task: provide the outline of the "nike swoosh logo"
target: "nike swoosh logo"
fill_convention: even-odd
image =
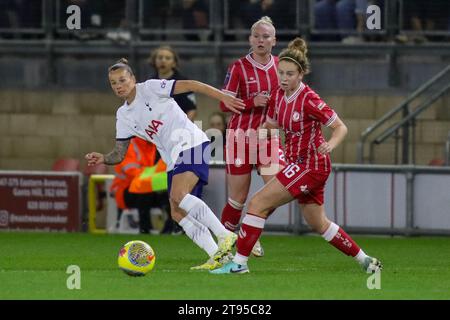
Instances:
[[[235,269],[230,269],[230,272],[233,273],[237,273],[243,270],[244,269],[240,269],[234,270]]]

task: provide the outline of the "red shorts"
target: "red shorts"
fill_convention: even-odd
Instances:
[[[316,203],[320,205],[324,204],[324,190],[326,182],[331,171],[322,171],[307,169],[304,165],[292,163],[278,173],[276,177],[278,180],[300,204]]]
[[[254,165],[258,169],[258,173],[262,175],[276,175],[279,171],[280,168],[286,165],[281,142],[278,137],[272,137],[268,139],[251,139],[247,137],[239,141],[228,139],[227,140],[225,151],[226,167],[226,173],[233,175],[241,175],[251,173]]]

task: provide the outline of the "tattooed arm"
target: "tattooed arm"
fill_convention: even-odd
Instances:
[[[129,139],[127,140],[117,140],[114,148],[111,152],[105,155],[100,153],[94,152],[88,153],[85,157],[88,162],[88,166],[93,166],[99,164],[114,165],[120,163],[124,158],[128,148],[130,141]]]

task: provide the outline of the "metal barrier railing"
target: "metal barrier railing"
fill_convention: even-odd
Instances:
[[[366,159],[364,155],[365,153],[365,143],[369,136],[388,121],[398,114],[402,113],[402,119],[380,133],[375,139],[370,142],[369,151],[368,162],[372,164],[374,156],[374,145],[379,144],[383,142],[394,134],[396,135],[396,143],[395,162],[398,163],[397,153],[398,147],[397,143],[400,138],[398,131],[403,127],[402,148],[402,164],[410,164],[409,150],[410,140],[410,134],[413,139],[412,144],[414,149],[415,141],[415,135],[410,133],[410,127],[418,116],[427,109],[438,99],[450,89],[449,82],[445,83],[445,86],[432,95],[429,99],[422,103],[413,111],[410,110],[410,106],[413,101],[421,95],[428,92],[432,86],[448,75],[450,75],[450,64],[448,66],[417,89],[404,101],[399,105],[388,112],[372,125],[365,130],[363,132],[357,146],[357,159],[358,163],[364,163]]]
[[[341,164],[333,164],[334,180],[339,174],[344,175],[343,179],[345,183],[345,175],[358,173],[365,174],[391,174],[391,182],[386,182],[391,186],[378,186],[380,191],[384,188],[399,188],[398,196],[392,189],[390,199],[384,199],[391,202],[390,210],[395,211],[395,203],[402,204],[404,211],[404,225],[396,227],[391,220],[390,227],[356,226],[346,226],[345,217],[342,223],[348,232],[366,234],[384,234],[414,236],[415,235],[450,235],[450,229],[448,225],[448,217],[450,213],[448,209],[446,191],[440,190],[436,184],[436,177],[450,179],[450,168],[442,167],[419,166],[409,165],[363,165]],[[360,203],[367,197],[358,197],[350,192],[347,201],[347,205],[342,208],[344,217],[353,208],[357,207],[355,203]],[[363,193],[365,192],[369,195],[371,188],[361,180],[357,179],[356,186],[357,190]],[[436,223],[432,225],[424,226],[427,219],[433,220],[432,216],[446,222],[442,224]],[[427,198],[428,194],[423,192],[424,188],[440,201],[433,201]],[[399,177],[404,177],[404,183],[394,183],[395,175]],[[305,226],[301,226],[300,233],[310,232],[309,228]],[[346,185],[343,185],[344,191],[339,189],[341,193],[344,192],[342,201],[346,201],[345,196]],[[377,184],[375,180],[368,178],[369,184]],[[370,215],[384,213],[378,212],[372,212]],[[374,208],[367,208],[368,212]],[[428,187],[429,183],[434,186]],[[363,215],[368,213],[357,213]],[[369,197],[373,199],[373,194]],[[433,193],[432,188],[436,189]],[[440,213],[435,215],[436,211]],[[427,210],[434,211],[431,213]],[[389,214],[393,215],[394,211]],[[395,218],[391,215],[391,219]]]

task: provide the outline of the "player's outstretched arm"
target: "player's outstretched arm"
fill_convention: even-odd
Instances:
[[[193,80],[178,80],[175,84],[173,94],[178,94],[188,92],[190,91],[203,94],[215,99],[223,102],[228,109],[236,113],[240,114],[245,108],[244,102],[240,99],[227,94],[211,86],[201,82]]]
[[[129,138],[128,140],[117,140],[114,148],[111,152],[105,155],[100,153],[94,152],[88,153],[85,157],[88,163],[88,166],[93,166],[99,164],[114,165],[122,162],[126,154],[130,142]]]

